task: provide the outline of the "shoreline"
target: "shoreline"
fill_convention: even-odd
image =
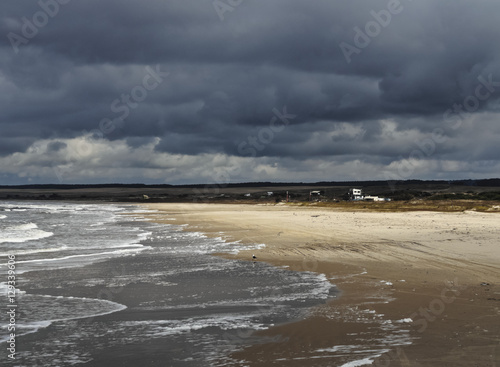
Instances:
[[[233,355],[256,365],[265,365],[270,362],[304,366],[335,365],[341,361],[332,352],[338,346],[354,343],[368,344],[384,333],[373,333],[363,338],[370,329],[374,329],[374,320],[363,319],[363,308],[368,304],[373,315],[383,315],[384,320],[404,324],[413,344],[399,344],[394,340],[391,346],[358,363],[395,366],[416,363],[424,366],[477,364],[492,367],[500,361],[500,327],[494,324],[500,313],[500,286],[494,283],[500,274],[500,249],[496,246],[499,233],[495,214],[470,212],[458,213],[412,212],[401,213],[349,211],[339,211],[329,208],[236,204],[151,204],[140,205],[160,212],[141,214],[154,222],[186,225],[183,230],[201,232],[207,235],[245,244],[266,244],[265,248],[255,251],[240,251],[237,255],[217,254],[227,258],[251,261],[254,252],[258,259],[276,266],[286,266],[295,271],[310,271],[324,274],[342,291],[342,296],[316,308],[310,318],[255,333],[274,338],[277,342],[255,345]],[[345,322],[349,317],[362,318],[363,322]]]

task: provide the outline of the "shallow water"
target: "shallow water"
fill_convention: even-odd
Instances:
[[[17,275],[19,279],[16,301],[19,305],[16,327],[16,361],[7,361],[6,365],[27,366],[51,366],[96,363],[124,356],[124,351],[136,351],[131,356],[147,351],[161,355],[163,366],[196,366],[233,364],[228,354],[260,340],[252,336],[253,331],[268,328],[275,324],[306,317],[311,308],[335,296],[336,291],[325,276],[306,272],[297,273],[265,264],[222,259],[209,254],[223,252],[233,252],[243,249],[242,245],[206,237],[198,233],[184,232],[181,226],[149,223],[137,217],[120,215],[137,211],[134,206],[59,203],[10,203],[0,204],[0,251],[3,258],[15,253]],[[3,327],[0,338],[6,340],[9,332]],[[6,261],[0,264],[0,270],[5,275]]]

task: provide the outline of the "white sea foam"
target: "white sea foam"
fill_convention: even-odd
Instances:
[[[69,297],[42,295],[28,295],[28,297],[33,297],[40,298],[57,299],[57,304],[52,301],[47,301],[55,305],[52,307],[45,307],[45,309],[51,310],[57,312],[53,315],[46,316],[58,316],[60,317],[49,317],[45,320],[28,320],[30,321],[19,320],[16,324],[16,335],[19,336],[37,332],[40,328],[45,328],[56,322],[81,319],[84,318],[101,316],[117,312],[127,308],[125,305],[106,300],[81,297]],[[58,308],[58,303],[60,306],[62,300],[71,300],[72,303],[81,305],[80,309],[76,311],[73,306],[66,310]],[[0,343],[4,342],[8,340],[8,333],[6,332],[8,325],[3,325],[0,330],[5,329],[0,338]]]
[[[15,327],[16,327],[16,336],[27,335],[38,331],[39,329],[48,327],[52,322],[50,321],[40,321],[36,322],[22,323],[24,324],[17,323]],[[8,330],[6,325],[0,328],[0,329],[4,331],[0,337],[0,343],[6,342],[9,338]]]
[[[375,358],[379,357],[382,354],[378,354],[380,355],[377,355],[359,360],[349,362],[342,365],[339,367],[356,367],[360,366],[369,365],[373,364]]]
[[[220,237],[209,239],[203,234],[199,232],[182,232],[176,230],[160,236],[156,235],[155,238],[160,239],[160,238],[167,239],[172,238],[175,245],[175,240],[189,240],[190,242],[188,246],[169,246],[167,245],[163,247],[165,251],[168,251],[177,254],[202,254],[225,253],[237,254],[239,251],[246,250],[256,250],[264,248],[265,244],[248,245],[244,246],[236,242],[227,242]],[[205,239],[205,241],[197,241],[200,239]]]
[[[318,349],[315,351],[317,352],[326,353],[324,352],[333,353],[340,352],[344,353],[348,353],[359,348],[361,346],[355,345],[338,345],[330,348],[326,348]]]
[[[189,332],[214,327],[223,330],[243,329],[262,330],[266,329],[271,325],[265,325],[259,322],[254,321],[259,319],[259,314],[255,313],[248,313],[244,315],[225,315],[206,317],[199,317],[176,320],[153,320],[135,321],[121,322],[120,325],[123,328],[137,328],[144,329],[140,335],[145,338],[153,338]]]
[[[17,261],[18,264],[25,263],[33,263],[40,264],[48,262],[55,262],[80,258],[86,258],[90,257],[105,258],[112,256],[116,256],[121,254],[125,254],[131,252],[137,252],[142,251],[146,249],[150,249],[152,247],[146,246],[138,245],[138,247],[133,249],[123,249],[115,251],[109,251],[97,253],[87,254],[74,255],[57,258],[36,259],[32,260]]]
[[[331,288],[336,287],[327,281],[322,282],[320,276],[308,279],[301,274],[303,282],[284,285],[284,289],[286,288],[293,287],[293,291],[282,291],[274,285],[267,287],[248,288],[248,291],[254,295],[249,298],[244,298],[226,299],[218,301],[188,303],[184,304],[162,304],[160,309],[192,309],[197,308],[202,309],[211,308],[242,307],[246,306],[253,307],[261,307],[269,311],[272,309],[266,309],[270,305],[282,305],[284,307],[291,302],[302,302],[314,300],[325,300],[331,297],[330,292]],[[266,292],[272,290],[270,294],[262,294],[257,292]],[[148,310],[155,310],[158,306],[153,306]],[[201,272],[206,268],[194,269]]]
[[[53,236],[53,232],[43,231],[38,228],[37,224],[30,222],[4,228],[0,236],[0,243],[10,242],[13,243],[21,243],[29,241],[36,240]]]
[[[29,222],[31,223],[27,223],[16,226],[6,228],[8,229],[6,230],[17,230],[21,231],[24,230],[24,231],[38,228],[37,224],[33,223]]]
[[[329,348],[316,349],[316,352],[323,353],[334,353],[327,356],[332,357],[341,357],[350,356],[354,354],[361,355],[367,355],[370,357],[366,357],[360,360],[352,361],[342,365],[343,366],[360,366],[364,364],[371,364],[375,358],[380,357],[381,355],[390,351],[391,350],[386,348],[382,349],[366,349],[367,346],[361,345],[339,345]],[[366,362],[362,364],[362,362]]]
[[[253,245],[249,245],[245,246],[238,245],[228,252],[232,254],[237,254],[241,251],[250,250],[257,250],[265,248],[267,246],[264,244],[257,244]]]
[[[0,219],[4,219],[8,217],[5,215],[0,215]]]
[[[11,286],[8,285],[7,282],[0,282],[0,294],[3,295],[7,295],[9,290],[13,291],[12,290]],[[22,295],[26,293],[25,291],[22,291],[17,288],[15,288],[16,297],[17,296]]]
[[[68,249],[68,246],[64,245],[60,247],[46,248],[42,248],[27,250],[16,250],[15,254],[18,256],[33,254],[37,253],[56,252],[63,251]],[[0,253],[0,256],[7,256],[11,254],[10,252],[8,253]],[[1,268],[1,263],[0,266]]]
[[[51,212],[72,211],[99,211],[116,212],[120,212],[126,210],[125,208],[113,205],[87,204],[58,203],[42,204],[35,202],[31,202],[25,205],[21,204],[3,204],[2,206],[5,211],[11,211],[18,210],[16,211],[37,210],[43,210]]]
[[[398,320],[395,322],[400,323],[411,323],[414,321],[410,318],[403,318],[405,319]]]

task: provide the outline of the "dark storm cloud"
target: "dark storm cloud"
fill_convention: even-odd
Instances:
[[[430,158],[464,159],[463,147],[469,147],[472,159],[494,159],[498,152],[495,141],[500,132],[494,128],[497,115],[500,84],[498,1],[379,1],[245,1],[217,9],[212,1],[41,0],[0,3],[0,109],[0,155],[6,157],[17,152],[25,152],[38,140],[49,140],[48,152],[61,153],[71,148],[67,139],[76,139],[93,131],[94,139],[116,142],[124,140],[131,151],[155,143],[152,152],[191,155],[224,153],[230,156],[250,156],[304,160],[314,157],[341,162],[357,157],[365,162],[386,164],[405,158],[437,129],[448,139],[437,144]],[[285,107],[294,117],[284,130],[269,132],[271,121]],[[486,113],[488,117],[486,124],[494,130],[488,135],[469,127],[466,122]],[[257,139],[258,148],[251,146],[253,136]],[[345,45],[356,51],[346,54]],[[135,92],[141,101],[130,99]]]
[[[67,147],[67,144],[57,141],[55,141],[48,144],[47,149],[48,152],[57,152]]]

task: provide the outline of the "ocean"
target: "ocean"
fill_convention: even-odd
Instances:
[[[220,366],[239,365],[230,354],[252,344],[270,341],[254,335],[254,331],[267,329],[274,325],[305,318],[313,307],[337,296],[337,290],[324,275],[308,272],[296,272],[258,262],[230,260],[211,255],[215,253],[233,253],[244,249],[261,248],[262,244],[250,246],[225,241],[221,238],[208,238],[200,233],[183,231],[183,227],[175,224],[156,224],[145,220],[138,214],[145,210],[132,205],[52,202],[2,202],[0,206],[0,278],[2,313],[6,318],[0,328],[2,366],[64,366],[84,364],[90,366],[136,366],[139,362],[146,366]],[[7,316],[15,304],[14,320],[10,320],[10,328],[15,327],[15,339],[13,344]],[[16,293],[9,292],[8,280],[16,281]],[[8,350],[14,343],[14,353]]]

